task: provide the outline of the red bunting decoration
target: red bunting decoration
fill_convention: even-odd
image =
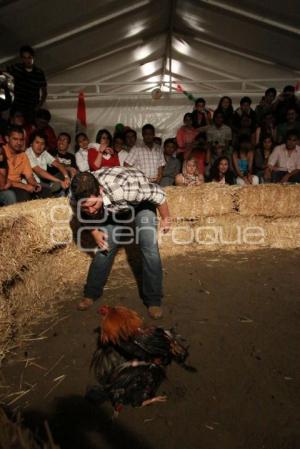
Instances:
[[[77,111],[76,129],[76,133],[77,133],[81,131],[85,131],[87,127],[86,112],[86,108],[84,94],[83,92],[80,92],[78,96]]]

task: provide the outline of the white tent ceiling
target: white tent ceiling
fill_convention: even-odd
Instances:
[[[17,59],[17,50],[24,43],[30,43],[37,51],[36,63],[45,70],[49,84],[49,98],[65,98],[72,97],[83,88],[87,96],[112,95],[118,96],[146,92],[164,83],[163,90],[174,91],[177,81],[188,91],[211,97],[227,93],[239,95],[248,92],[258,96],[267,86],[281,87],[288,83],[294,84],[300,76],[300,53],[299,36],[300,11],[298,0],[275,0],[263,2],[259,0],[121,0],[51,0],[0,0],[0,67]]]

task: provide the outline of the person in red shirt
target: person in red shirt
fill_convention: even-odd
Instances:
[[[91,171],[96,171],[104,167],[111,167],[120,166],[119,158],[112,148],[112,137],[109,131],[105,129],[102,129],[98,131],[96,138],[96,143],[93,147],[89,147],[88,152],[88,160],[89,166]]]

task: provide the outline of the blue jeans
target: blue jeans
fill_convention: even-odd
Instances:
[[[0,205],[8,206],[7,205],[15,204],[17,201],[16,195],[14,191],[9,189],[7,190],[0,190]]]
[[[138,245],[140,249],[142,257],[142,289],[141,294],[143,302],[147,307],[154,306],[159,306],[163,295],[162,290],[162,283],[163,279],[162,272],[162,267],[157,240],[157,233],[156,214],[154,208],[145,206],[137,209],[134,217],[135,231],[135,241]],[[111,219],[110,219],[98,228],[107,233],[107,242],[109,246],[108,252],[104,252],[98,251],[91,262],[84,290],[85,297],[95,300],[101,296],[112,266],[113,260],[120,242],[120,235],[126,233],[127,237],[131,226],[123,223],[118,224]]]

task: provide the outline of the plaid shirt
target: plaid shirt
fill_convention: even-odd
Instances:
[[[140,170],[149,178],[156,178],[158,175],[158,171],[159,167],[166,165],[162,149],[156,144],[153,144],[152,150],[143,142],[138,145],[133,147],[132,148],[124,162],[128,163],[128,164],[135,167]]]
[[[115,213],[128,210],[128,205],[137,205],[144,201],[148,201],[156,205],[162,204],[165,200],[166,194],[158,185],[149,182],[143,173],[135,168],[115,167],[111,168],[103,168],[93,173],[103,190],[102,195],[104,208],[111,212],[115,212]],[[71,195],[70,201],[72,208],[76,210],[76,203]]]

